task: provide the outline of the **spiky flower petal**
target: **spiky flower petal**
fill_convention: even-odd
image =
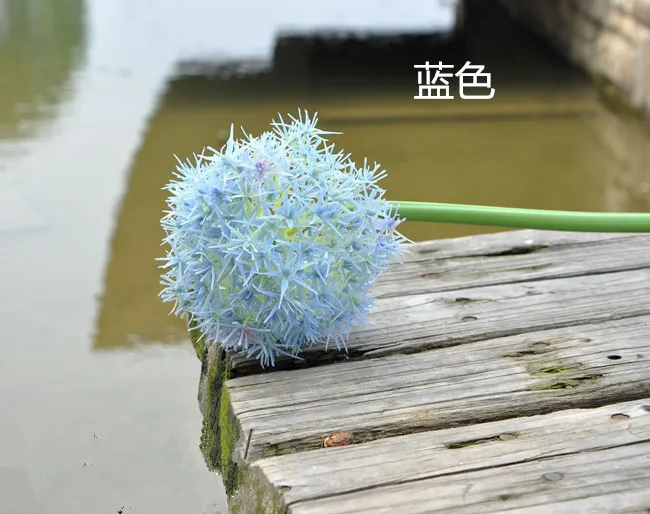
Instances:
[[[282,119],[272,122],[273,131],[236,141],[232,134],[220,152],[208,147],[210,155],[195,156],[195,163],[179,161],[176,177],[166,188],[170,193],[167,215],[161,221],[169,248],[164,265],[162,299],[175,302],[174,314],[186,316],[209,341],[217,342],[225,349],[239,351],[259,359],[263,366],[272,365],[279,354],[298,356],[302,348],[317,342],[345,347],[351,326],[364,323],[372,300],[369,290],[379,276],[399,254],[405,238],[395,230],[401,220],[396,217],[377,182],[386,175],[378,165],[358,167],[343,152],[336,152],[324,136],[332,133],[317,129],[317,116],[311,117],[305,112],[287,122]]]

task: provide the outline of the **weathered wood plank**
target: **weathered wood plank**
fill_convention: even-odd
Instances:
[[[644,304],[650,293],[650,268],[633,271],[491,286],[378,300],[369,317],[369,327],[357,330],[351,335],[350,345],[356,352],[376,355],[438,347],[468,341],[575,324],[594,322],[647,314],[648,310]]]
[[[369,317],[369,325],[352,331],[348,355],[317,345],[305,352],[303,364],[281,359],[275,370],[261,371],[255,362],[218,351],[212,344],[204,351],[200,399],[205,418],[202,445],[208,464],[221,470],[230,492],[255,470],[248,465],[260,458],[318,449],[324,436],[347,429],[353,432],[355,443],[369,443],[383,438],[582,407],[593,407],[619,401],[650,397],[650,349],[646,340],[650,329],[650,236],[517,231],[468,238],[412,244],[412,252],[376,285],[377,302]]]
[[[650,330],[650,315],[621,321],[536,332],[407,355],[397,355],[370,360],[348,362],[322,367],[237,378],[226,382],[231,412],[239,427],[238,451],[233,456],[241,458],[245,447],[249,459],[320,448],[323,436],[341,431],[352,431],[356,441],[365,441],[397,435],[548,412],[565,408],[595,406],[622,400],[650,396],[650,352],[646,341]]]
[[[239,492],[236,500],[247,512],[251,498],[272,498],[277,491],[276,511],[322,514],[369,512],[500,512],[515,509],[519,512],[534,512],[543,505],[541,512],[584,512],[587,505],[601,509],[588,512],[622,512],[611,506],[636,508],[650,505],[650,463],[650,399],[584,410],[566,410],[549,414],[390,438],[367,443],[263,459],[252,464],[247,485]]]
[[[591,233],[531,230],[513,230],[447,239],[440,239],[417,242],[408,245],[413,251],[408,253],[403,260],[408,261],[411,255],[418,259],[425,254],[435,254],[435,258],[469,257],[479,255],[503,254],[513,256],[530,253],[527,249],[543,246],[547,249],[560,249],[568,245],[590,245],[614,239],[647,237],[647,235],[628,233]],[[399,266],[390,272],[396,271]]]
[[[620,513],[626,508],[648,508],[650,504],[650,479],[647,456],[650,451],[650,442],[646,441],[642,443],[580,454],[559,457],[542,462],[524,463],[496,470],[491,469],[438,480],[426,480],[347,495],[343,498],[329,498],[290,508],[290,514],[397,513],[411,514],[430,512],[477,514],[492,512],[540,512],[557,514],[556,504],[565,512],[580,513],[588,506],[590,513]],[[558,469],[562,475],[560,484],[549,485],[545,476],[553,477]]]
[[[608,316],[623,317],[647,312],[634,294],[646,295],[644,274],[637,277],[638,283],[631,290],[625,284],[617,291],[609,286],[634,275],[615,275],[591,278],[596,282],[584,283],[583,277],[627,270],[650,270],[650,236],[603,234],[559,233],[555,241],[547,232],[526,230],[414,244],[403,265],[397,265],[381,279],[373,291],[379,297],[369,317],[370,327],[353,330],[349,346],[350,356],[405,351],[417,351],[442,344],[454,344],[468,340],[512,334],[521,331],[521,324],[542,329],[573,321],[588,312],[582,322],[596,321],[602,319],[602,309],[590,307],[567,297],[567,309],[560,309],[561,317],[545,311],[550,297],[559,299],[566,291],[577,298],[592,286],[597,290],[586,295],[598,294],[612,306]],[[333,350],[325,354],[323,345],[315,345],[302,355],[310,365],[347,357]],[[260,372],[256,362],[238,356],[228,357],[234,375]],[[415,254],[436,255],[427,265],[419,264]],[[514,312],[511,306],[516,305],[520,310],[515,316],[514,325],[501,313]],[[294,367],[294,360],[280,358],[276,368]],[[438,270],[433,277],[424,277],[420,265]],[[521,253],[526,247],[544,248],[531,254]],[[487,319],[503,330],[495,330],[485,325]],[[402,272],[410,265],[416,265],[405,277]],[[404,302],[411,305],[408,313],[404,309]],[[564,276],[564,281],[547,281]],[[437,337],[431,338],[432,324]],[[473,316],[479,319],[465,324]],[[385,317],[392,312],[392,319]]]
[[[586,233],[528,230],[511,231],[450,239],[421,242],[409,245],[409,252],[402,257],[403,263],[396,265],[382,276],[374,288],[374,294],[383,299],[412,290],[412,294],[443,292],[511,282],[522,282],[524,276],[528,281],[588,274],[595,267],[596,272],[621,271],[643,267],[649,263],[650,237],[633,234]],[[231,374],[235,376],[261,372],[258,365],[253,361],[231,354],[226,357],[225,367],[231,368]],[[317,345],[303,353],[305,361],[313,364],[346,357],[335,351],[324,357],[322,345]],[[297,363],[289,359],[280,358],[276,369],[293,368]],[[428,266],[437,270],[434,276],[425,277]],[[201,399],[206,386],[204,375],[201,387]],[[617,245],[625,245],[626,249],[622,253],[617,251]],[[204,353],[204,372],[209,367]],[[592,256],[596,256],[597,264],[593,263]],[[536,294],[533,289],[526,294]],[[608,257],[608,252],[617,253]],[[541,251],[540,255],[529,256]],[[404,280],[404,287],[398,285]],[[608,245],[602,249],[598,245]],[[628,264],[630,258],[635,262]],[[352,347],[354,351],[354,337]]]
[[[373,288],[373,295],[378,298],[429,293],[491,285],[513,283],[637,269],[650,266],[650,239],[647,235],[637,236],[609,237],[605,239],[601,236],[590,238],[565,236],[555,241],[539,234],[518,234],[515,240],[510,237],[492,237],[487,241],[481,239],[478,243],[471,238],[465,238],[413,244],[400,265],[384,275]]]
[[[312,364],[321,359],[325,361],[350,357],[375,357],[396,353],[413,352],[485,339],[563,326],[590,323],[650,314],[650,304],[646,301],[650,295],[650,267],[631,271],[511,284],[378,299],[368,318],[368,326],[355,329],[349,337],[348,356],[333,349],[326,354],[321,344],[305,350],[303,357]],[[239,356],[233,356],[230,360],[234,372],[245,374],[258,371],[257,364]],[[278,364],[279,369],[286,360],[280,360]]]

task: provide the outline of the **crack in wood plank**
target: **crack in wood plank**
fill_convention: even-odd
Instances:
[[[356,441],[367,441],[416,432],[541,413],[569,407],[595,407],[611,401],[650,396],[650,375],[646,358],[638,358],[640,348],[644,348],[650,328],[650,316],[600,324],[566,328],[490,340],[409,355],[390,356],[371,361],[352,361],[330,366],[237,378],[226,382],[233,411],[243,431],[254,428],[249,455],[250,459],[318,448],[323,434],[347,430],[352,431]],[[515,358],[509,356],[542,340],[550,345],[543,354],[530,354]],[[536,375],[534,370],[543,369],[549,361],[562,363],[555,373]],[[620,360],[607,359],[613,352],[623,356]]]
[[[391,354],[412,353],[488,339],[535,331],[635,317],[650,314],[650,305],[647,301],[650,290],[650,268],[591,276],[564,278],[531,283],[486,286],[479,288],[392,298],[378,300],[368,317],[369,326],[356,329],[350,335],[347,354],[333,349],[326,350],[322,343],[303,350],[301,367],[311,367],[338,361],[363,358],[374,358]],[[259,365],[255,360],[235,355],[230,358],[233,376],[260,372]],[[295,368],[297,363],[290,358],[279,357],[274,370]],[[481,298],[481,302],[455,302],[459,298]],[[461,320],[469,316],[477,318],[470,322]]]
[[[381,277],[374,289],[376,296],[380,298],[435,292],[497,284],[513,284],[540,280],[642,269],[650,266],[650,259],[647,252],[648,240],[643,235],[602,241],[579,245],[554,246],[538,244],[530,247],[545,247],[546,251],[496,258],[486,258],[487,252],[436,258],[417,259],[413,256],[419,254],[412,250],[408,258],[404,258],[403,263]],[[491,255],[502,255],[522,246],[513,246],[507,249],[487,253]]]
[[[357,512],[333,507],[346,498],[365,498],[354,503],[361,513],[367,505],[368,492],[376,490],[381,494],[397,487],[420,488],[419,494],[426,494],[430,507],[434,497],[426,493],[426,489],[444,490],[445,484],[464,485],[464,489],[457,499],[465,506],[471,489],[472,477],[490,480],[496,470],[515,470],[507,475],[500,491],[479,489],[474,493],[484,500],[491,495],[503,506],[523,497],[522,491],[509,490],[507,477],[517,478],[517,470],[527,467],[537,469],[536,481],[522,484],[527,489],[540,489],[540,479],[549,474],[562,475],[550,482],[561,482],[568,474],[564,465],[546,465],[561,462],[575,463],[575,455],[588,462],[595,460],[588,454],[612,451],[621,458],[630,454],[629,449],[640,446],[650,448],[650,415],[641,402],[635,401],[586,410],[567,410],[541,416],[528,417],[387,439],[344,448],[262,459],[254,464],[268,488],[281,481],[287,488],[282,495],[283,511],[302,512],[302,505],[311,509],[304,512],[320,512],[325,504],[331,508],[328,512]],[[450,449],[450,442],[472,438],[492,439],[490,443]],[[629,412],[630,422],[612,422],[610,418],[614,412]],[[516,433],[517,437],[500,439],[504,433]],[[376,505],[372,512],[383,512],[373,499],[369,501]],[[337,480],[331,480],[331,470],[335,470]],[[631,426],[638,430],[634,435],[629,430]],[[420,508],[408,512],[421,512]],[[360,475],[359,469],[367,470]],[[397,507],[393,498],[392,506]]]

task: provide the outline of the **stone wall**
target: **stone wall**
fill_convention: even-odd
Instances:
[[[646,114],[650,114],[650,0],[500,0],[516,18],[554,44],[575,63],[617,91],[627,103]]]

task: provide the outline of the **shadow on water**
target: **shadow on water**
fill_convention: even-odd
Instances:
[[[163,255],[159,222],[167,193],[162,190],[176,164],[173,153],[184,159],[208,146],[220,147],[227,138],[231,122],[255,135],[266,129],[276,113],[295,113],[298,107],[319,112],[322,127],[345,133],[333,139],[358,161],[367,156],[381,163],[390,173],[383,183],[390,199],[417,200],[583,210],[626,210],[647,208],[647,192],[640,178],[649,171],[641,165],[648,139],[627,122],[618,121],[620,130],[607,129],[618,119],[602,108],[588,80],[544,43],[514,23],[494,2],[466,1],[463,28],[456,33],[365,36],[351,34],[287,35],[277,38],[272,63],[248,62],[212,63],[203,61],[181,63],[149,124],[143,143],[133,161],[112,244],[94,349],[125,347],[142,342],[176,342],[185,339],[184,322],[168,315],[170,305],[156,301],[159,273],[153,258]],[[470,101],[457,98],[450,101],[413,101],[418,89],[414,64],[439,61],[459,68],[467,61],[484,65],[491,74],[495,95],[491,101]],[[474,227],[410,222],[404,225],[405,234],[415,240],[457,236],[500,230],[492,227]],[[618,158],[611,158],[603,141],[618,142]],[[636,156],[636,172],[627,172],[629,156]],[[635,138],[620,138],[621,130],[635,133]]]
[[[31,136],[37,127],[42,127],[42,120],[53,116],[57,106],[66,98],[68,80],[82,62],[85,34],[83,21],[85,5],[83,0],[42,0],[37,2],[25,0],[5,0],[0,2],[0,139]],[[6,74],[1,70],[12,70]]]

